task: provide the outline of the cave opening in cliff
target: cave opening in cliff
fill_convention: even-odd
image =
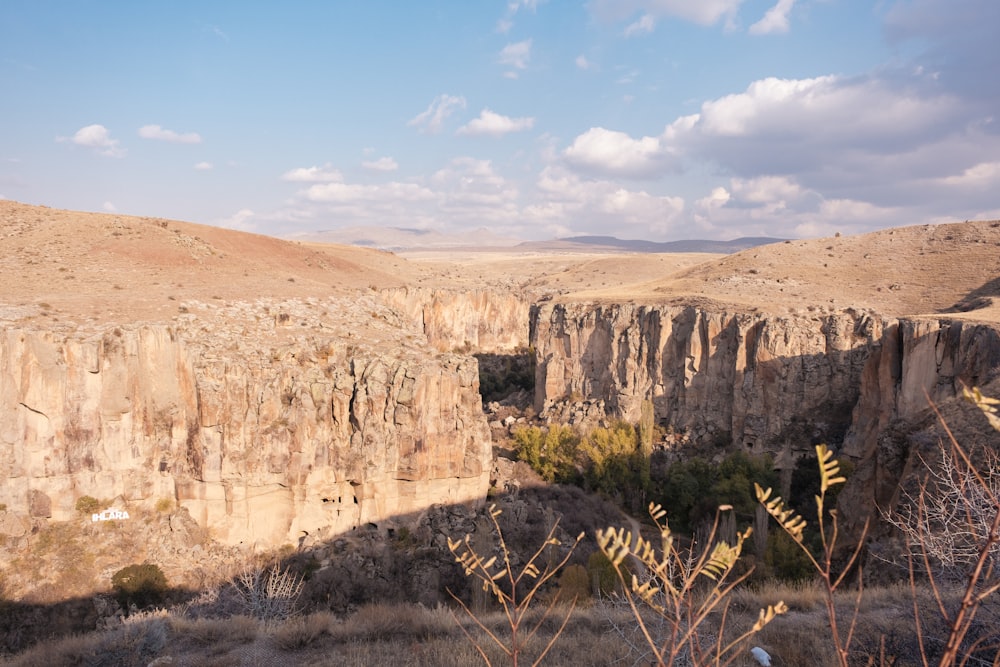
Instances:
[[[532,402],[535,380],[535,363],[533,350],[523,349],[509,354],[479,353],[474,355],[479,363],[479,376],[480,392],[484,404],[496,402],[525,407]]]

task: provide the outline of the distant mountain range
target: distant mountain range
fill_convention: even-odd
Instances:
[[[461,248],[476,249],[506,248],[514,250],[533,251],[590,252],[635,252],[650,253],[695,252],[728,254],[756,246],[780,242],[786,239],[763,237],[743,237],[729,241],[691,240],[664,242],[619,239],[612,236],[578,236],[546,241],[523,241],[497,235],[487,229],[481,228],[458,234],[445,234],[436,231],[394,227],[351,227],[340,229],[298,234],[288,238],[292,240],[362,246],[391,251],[422,250],[441,250]]]
[[[522,241],[518,239],[502,237],[486,229],[481,228],[457,234],[444,234],[438,231],[395,227],[359,227],[338,229],[297,234],[288,238],[300,241],[353,245],[391,251],[416,250],[429,250],[478,247],[487,248],[507,248],[516,246]]]
[[[766,237],[742,237],[727,241],[703,240],[687,240],[667,242],[656,242],[641,240],[625,240],[610,236],[577,236],[550,241],[525,242],[518,245],[517,249],[536,250],[561,250],[565,251],[608,250],[651,253],[690,252],[717,253],[730,254],[753,247],[781,242],[787,239]]]

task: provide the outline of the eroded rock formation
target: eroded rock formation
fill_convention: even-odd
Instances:
[[[870,455],[879,434],[894,419],[913,419],[927,410],[926,392],[934,401],[953,397],[961,383],[975,384],[996,373],[1000,363],[1000,334],[995,326],[932,319],[890,321],[869,313],[850,310],[835,313],[787,315],[702,310],[687,306],[596,305],[567,303],[542,305],[533,311],[531,342],[537,352],[536,409],[544,414],[569,401],[602,403],[609,414],[637,423],[642,401],[651,399],[659,423],[690,432],[695,438],[775,456],[778,467],[789,468],[795,457],[820,442],[832,443],[857,460]]]
[[[430,344],[440,350],[464,349],[484,353],[512,352],[527,345],[529,328],[531,301],[520,294],[521,290],[511,287],[504,289],[448,290],[441,289],[403,288],[381,290],[379,294],[383,301],[409,319],[424,332]]]
[[[0,498],[11,510],[60,519],[75,517],[75,501],[82,496],[152,504],[163,497],[179,502],[221,542],[272,545],[293,541],[304,533],[335,534],[439,503],[462,502],[484,498],[489,476],[490,434],[479,400],[476,359],[459,355],[429,353],[413,331],[399,325],[388,310],[346,302],[333,304],[281,304],[281,310],[245,308],[241,316],[221,309],[173,326],[146,325],[87,334],[8,328],[0,335],[0,472],[5,479]],[[342,307],[383,326],[373,334],[371,322],[358,323],[352,337],[323,331],[326,313]],[[372,341],[392,344],[376,350]]]

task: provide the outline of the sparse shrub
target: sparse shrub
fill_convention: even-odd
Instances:
[[[842,631],[835,603],[835,594],[844,582],[858,558],[868,526],[867,522],[856,548],[841,568],[833,563],[839,536],[838,516],[834,511],[826,512],[829,489],[845,482],[846,478],[841,473],[840,465],[826,445],[816,445],[816,459],[819,467],[820,487],[819,493],[815,496],[816,524],[821,544],[821,550],[814,554],[808,545],[806,532],[807,522],[791,508],[786,508],[784,501],[778,496],[772,496],[771,488],[763,489],[758,483],[754,485],[757,499],[807,558],[820,579],[824,592],[831,637],[838,662],[842,667],[847,667],[850,647],[855,631],[862,589],[859,581],[856,605],[848,627]]]
[[[277,646],[284,650],[299,650],[307,647],[316,642],[325,636],[332,635],[336,620],[329,612],[319,612],[310,615],[291,619],[277,626],[272,630],[271,639]]]
[[[615,593],[619,588],[620,583],[616,569],[608,557],[602,551],[596,550],[588,557],[587,568],[593,593],[605,598]],[[625,567],[624,561],[619,567]]]
[[[733,508],[721,505],[708,537],[701,549],[681,547],[666,522],[666,513],[660,505],[650,504],[649,513],[660,532],[659,549],[649,541],[622,528],[597,531],[598,545],[616,569],[626,599],[654,664],[660,666],[680,664],[703,665],[728,665],[745,649],[750,638],[787,609],[782,601],[760,610],[756,623],[731,640],[724,639],[724,633],[729,604],[728,595],[749,576],[749,571],[737,576],[735,571],[745,540],[752,533],[750,528],[738,534],[733,544],[717,539],[720,515]],[[633,559],[640,564],[644,576],[627,573],[621,566],[628,559]],[[722,612],[715,637],[703,627],[708,618]]]
[[[464,570],[466,576],[478,580],[481,589],[493,597],[501,606],[509,627],[509,637],[502,637],[489,629],[467,604],[452,593],[453,597],[473,623],[486,633],[492,643],[511,659],[513,667],[518,667],[522,652],[552,613],[561,596],[557,594],[553,596],[537,621],[529,617],[534,601],[547,583],[554,578],[571,557],[574,550],[585,535],[580,534],[560,559],[552,556],[552,549],[563,546],[555,537],[559,521],[554,522],[544,540],[531,557],[518,569],[514,564],[497,519],[501,512],[493,505],[489,509],[489,517],[498,540],[502,564],[498,564],[497,556],[487,556],[473,545],[472,536],[467,534],[462,541],[448,538],[448,547]],[[575,606],[575,599],[569,606],[559,627],[553,632],[549,641],[531,664],[539,665],[559,637],[569,620]],[[483,645],[455,618],[456,622],[487,665],[492,664]],[[538,565],[545,558],[549,562],[543,571]]]
[[[587,570],[583,565],[577,564],[571,564],[565,568],[559,578],[559,596],[565,600],[575,600],[578,605],[583,604],[590,599],[591,595],[590,578]]]
[[[782,531],[778,531],[769,534],[764,559],[770,574],[778,580],[790,582],[800,582],[808,580],[814,573],[812,565],[808,558],[788,535]]]
[[[100,501],[88,495],[84,495],[77,499],[75,506],[76,511],[85,516],[98,512],[101,507]]]
[[[165,497],[158,499],[155,506],[155,510],[160,513],[167,513],[171,512],[174,508],[174,501],[170,498]]]
[[[299,599],[304,583],[302,577],[276,564],[268,568],[247,565],[235,580],[234,587],[244,612],[251,617],[265,621],[275,621],[284,620],[299,614]]]
[[[127,566],[114,574],[112,578],[112,586],[123,609],[127,610],[133,604],[140,608],[160,603],[168,589],[167,579],[159,566],[147,562],[140,565],[136,564]]]

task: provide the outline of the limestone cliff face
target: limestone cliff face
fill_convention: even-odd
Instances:
[[[843,443],[845,453],[861,460],[872,451],[879,433],[894,419],[911,419],[927,409],[925,389],[935,401],[954,396],[960,381],[971,385],[984,380],[1000,366],[1000,334],[994,326],[932,320],[894,321],[855,311],[781,316],[752,313],[710,312],[692,307],[623,305],[546,304],[533,311],[531,341],[537,352],[536,409],[544,413],[567,401],[601,401],[609,413],[636,423],[643,400],[652,400],[658,421],[687,431],[695,438],[740,446],[753,453],[772,453],[779,467],[788,467],[796,453],[807,452],[818,442]]]
[[[924,461],[934,460],[933,451],[928,451],[928,441],[936,443],[945,437],[929,409],[928,398],[950,416],[950,426],[967,449],[996,437],[971,407],[965,410],[971,417],[948,402],[960,392],[962,386],[985,386],[1000,375],[1000,330],[996,325],[931,319],[899,320],[887,326],[880,342],[868,359],[860,383],[860,395],[853,413],[852,423],[844,441],[843,452],[858,462],[839,500],[848,520],[848,528],[857,531],[876,507],[886,511],[897,505],[900,483],[911,475],[924,475]]]
[[[332,534],[424,508],[433,503],[463,502],[484,497],[488,483],[491,437],[479,402],[477,366],[474,359],[398,346],[391,354],[346,345],[341,339],[293,339],[278,347],[265,348],[237,335],[214,345],[163,324],[86,335],[11,328],[0,331],[0,473],[4,477],[0,499],[10,510],[61,519],[74,517],[76,499],[84,495],[152,504],[162,498],[175,499],[222,542],[272,545],[295,540],[305,532]]]
[[[1000,331],[995,325],[931,319],[898,320],[886,327],[883,337],[866,364],[860,383],[860,395],[844,445],[845,454],[857,458],[868,456],[874,451],[879,436],[896,420],[912,421],[923,416],[928,411],[928,398],[938,404],[955,396],[962,386],[978,386],[991,380],[1000,370]]]
[[[812,442],[844,435],[858,394],[858,385],[865,361],[882,332],[883,322],[866,314],[850,312],[818,316],[779,316],[705,311],[692,307],[621,305],[549,304],[534,312],[531,341],[537,350],[536,409],[544,411],[560,400],[581,398],[602,401],[613,415],[637,422],[643,400],[651,399],[659,422],[690,432],[696,438],[740,445],[755,453],[769,452],[781,458],[795,449],[808,450]]]
[[[379,297],[389,306],[408,318],[423,331],[431,345],[440,350],[466,349],[484,353],[497,353],[512,352],[527,345],[531,302],[518,294],[518,289],[449,290],[412,288],[382,290]]]

